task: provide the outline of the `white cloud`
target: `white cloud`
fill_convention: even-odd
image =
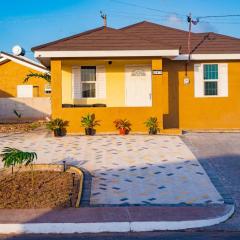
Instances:
[[[194,30],[197,32],[218,32],[217,28],[210,23],[208,22],[202,22],[200,21],[197,25]]]
[[[176,15],[169,15],[168,20],[169,23],[172,24],[181,24],[183,22],[182,18],[181,18]]]

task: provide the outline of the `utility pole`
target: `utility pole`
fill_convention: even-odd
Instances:
[[[189,24],[188,40],[188,62],[190,62],[191,56],[191,37],[192,23],[192,16],[190,12],[188,16],[187,15],[187,20]]]
[[[199,23],[199,19],[197,17],[197,20],[193,20],[192,17],[191,13],[189,13],[189,15],[187,17],[187,21],[189,24],[188,40],[188,62],[190,62],[191,58],[191,50],[192,52],[191,45],[191,36],[192,28],[192,24],[195,25],[197,25]]]
[[[191,47],[191,36],[192,28],[192,24],[195,25],[197,25],[199,21],[199,19],[195,20],[192,19],[192,15],[190,12],[189,15],[187,17],[187,21],[189,25],[188,32],[188,41],[187,46],[188,44],[187,48],[188,46],[188,60],[185,65],[185,77],[188,78],[187,76],[188,74],[188,64],[190,63],[192,50]]]
[[[101,15],[100,15],[103,20],[104,26],[105,27],[107,27],[107,15],[105,14],[101,11],[100,12]]]

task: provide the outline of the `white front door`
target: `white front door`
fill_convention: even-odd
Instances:
[[[125,102],[126,106],[152,106],[152,97],[151,70],[151,66],[149,65],[134,65],[130,66],[126,66],[125,81]]]

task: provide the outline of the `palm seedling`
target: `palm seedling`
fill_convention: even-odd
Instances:
[[[29,79],[34,77],[35,78],[39,78],[43,79],[49,83],[51,83],[51,75],[48,73],[37,73],[29,72],[31,73],[27,74],[24,80],[24,83],[28,82]]]
[[[12,170],[14,166],[19,165],[19,166],[23,165],[27,166],[30,165],[32,174],[32,188],[34,184],[33,169],[33,162],[36,158],[37,160],[37,154],[34,152],[26,152],[19,150],[15,148],[5,147],[0,155],[4,164],[4,167],[12,167]],[[13,173],[13,170],[12,171]]]
[[[17,165],[22,166],[20,165],[24,165],[26,166],[30,165],[31,170],[31,174],[32,190],[34,189],[34,179],[33,162],[36,158],[37,160],[37,154],[34,152],[25,152],[15,148],[5,147],[0,155],[4,164],[4,167],[12,167],[12,173],[13,171],[13,167]],[[33,205],[34,203],[34,194],[32,199]]]

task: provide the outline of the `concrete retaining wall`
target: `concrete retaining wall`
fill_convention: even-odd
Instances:
[[[34,98],[0,98],[0,122],[14,122],[25,121],[38,120],[42,120],[51,115],[51,102],[49,97],[38,97]],[[19,119],[14,112],[15,109],[19,115],[20,114],[22,115]]]

